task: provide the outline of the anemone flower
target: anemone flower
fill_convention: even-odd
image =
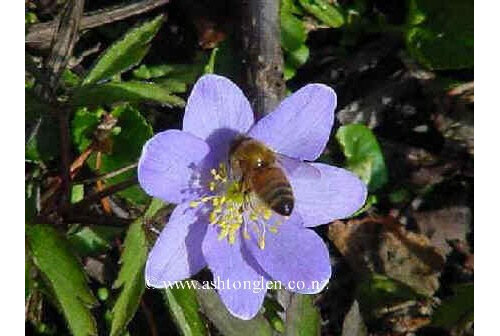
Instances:
[[[215,75],[205,75],[197,81],[187,101],[182,130],[167,130],[157,134],[144,145],[138,168],[139,183],[147,193],[166,202],[177,204],[148,257],[145,270],[146,284],[151,287],[164,288],[176,282],[191,277],[207,265],[215,278],[227,284],[217,289],[221,300],[232,314],[242,319],[250,319],[256,315],[262,305],[266,292],[240,284],[277,281],[290,291],[306,294],[319,293],[331,278],[332,268],[327,247],[320,237],[310,228],[349,216],[365,203],[367,188],[355,175],[344,169],[320,163],[312,163],[324,150],[333,125],[337,94],[329,87],[321,84],[306,85],[287,98],[272,112],[256,122],[249,102],[239,88],[227,78]],[[289,216],[282,216],[272,211],[249,206],[241,179],[230,172],[229,161],[230,146],[240,136],[255,139],[281,157],[288,158],[279,162],[292,188],[294,200],[293,210]]]

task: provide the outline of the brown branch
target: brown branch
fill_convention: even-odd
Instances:
[[[80,210],[89,205],[101,199],[112,195],[118,192],[126,189],[138,183],[136,177],[129,179],[113,185],[99,192],[90,195],[86,197],[82,200],[74,204],[70,207],[66,207],[62,209],[61,213],[72,213],[76,211]]]
[[[59,80],[62,73],[66,67],[73,52],[74,45],[78,39],[78,30],[83,12],[84,0],[73,0],[68,2],[61,15],[57,21],[56,32],[53,36],[52,46],[50,55],[47,57],[44,68],[46,74],[49,78],[49,83],[50,97],[46,97],[49,101],[53,101],[54,94],[59,85]]]
[[[143,1],[127,5],[121,5],[93,12],[87,13],[83,16],[80,24],[79,31],[93,28],[128,18],[129,17],[147,12],[158,7],[168,3],[170,0],[145,0]],[[57,28],[57,24],[54,20],[49,22],[34,24],[28,28],[25,40],[26,45],[30,48],[39,50],[48,48]]]
[[[66,5],[63,11],[57,21],[57,30],[53,37],[54,37],[50,54],[46,59],[42,73],[48,79],[48,83],[37,83],[35,89],[35,93],[40,95],[45,100],[53,105],[58,119],[60,134],[61,168],[62,188],[63,192],[61,200],[62,205],[69,202],[70,188],[70,145],[69,122],[69,112],[66,108],[60,107],[56,100],[55,95],[58,88],[61,75],[66,67],[73,52],[74,45],[78,39],[78,29],[83,12],[84,0],[71,0]]]
[[[60,132],[61,160],[62,191],[61,204],[69,203],[71,188],[70,164],[71,162],[70,155],[71,151],[70,144],[70,137],[69,114],[67,110],[66,110],[60,114],[58,119]]]
[[[280,0],[242,0],[242,35],[241,40],[244,52],[244,63],[247,67],[244,74],[246,82],[246,90],[252,104],[257,119],[271,112],[279,103],[285,95],[285,84],[283,76],[283,57],[281,47],[280,17],[279,12]],[[285,311],[282,315],[283,319],[294,294],[281,290],[278,294],[278,299]]]
[[[128,219],[111,216],[107,216],[99,215],[101,216],[81,215],[69,215],[64,217],[65,223],[77,223],[87,225],[107,226],[112,227],[122,227],[120,228],[126,227],[134,220]]]
[[[135,163],[128,165],[111,172],[99,175],[95,177],[79,181],[75,181],[75,183],[86,184],[93,183],[99,180],[103,180],[115,177],[135,168],[138,166],[138,163]]]
[[[70,167],[70,171],[71,177],[73,180],[75,177],[83,166],[83,165],[89,157],[94,151],[94,147],[92,143],[74,160]]]
[[[104,197],[100,200],[103,211],[107,214],[111,214],[111,208],[108,197]],[[100,170],[101,166],[102,158],[102,152],[98,151],[96,156],[96,160],[95,167],[97,171]],[[104,190],[104,183],[101,179],[96,182],[96,188],[98,192],[100,192]]]
[[[245,51],[244,62],[247,66],[245,73],[248,94],[252,103],[256,116],[260,117],[272,111],[283,97],[285,92],[285,85],[283,77],[283,60],[281,46],[279,11],[280,0],[243,0],[242,15],[243,21],[242,30],[242,38],[243,50]]]

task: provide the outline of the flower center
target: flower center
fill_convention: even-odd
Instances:
[[[215,225],[219,227],[219,231],[218,240],[228,239],[229,244],[234,244],[238,231],[242,228],[243,237],[248,240],[250,237],[248,230],[251,229],[256,233],[258,240],[258,245],[263,250],[265,246],[265,236],[267,231],[277,233],[277,226],[281,224],[281,218],[273,218],[274,212],[262,203],[257,200],[255,195],[247,190],[245,190],[243,181],[231,177],[225,164],[221,163],[217,169],[211,169],[211,178],[208,184],[208,188],[212,194],[204,196],[197,200],[190,203],[191,208],[199,207],[202,203],[210,206],[209,217],[208,215],[210,225]],[[275,223],[270,222],[272,218]]]

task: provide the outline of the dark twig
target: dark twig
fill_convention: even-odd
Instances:
[[[283,320],[286,321],[286,311],[287,309],[290,305],[292,299],[293,293],[290,292],[284,289],[279,289],[276,293],[276,298],[277,300],[284,309],[284,311],[282,312],[278,312],[278,313]]]
[[[99,192],[90,195],[86,197],[82,200],[74,204],[68,209],[63,209],[62,213],[70,213],[74,211],[80,210],[89,205],[103,198],[114,194],[118,192],[126,189],[138,183],[136,177],[129,179],[113,185]],[[68,210],[70,211],[63,211]]]
[[[141,298],[140,304],[146,318],[151,334],[151,336],[158,336],[158,332],[153,315],[153,314],[150,308],[149,308],[143,297],[143,298]]]
[[[113,216],[105,216],[99,215],[101,216],[79,215],[69,215],[64,218],[66,223],[77,223],[87,225],[91,225],[104,226],[126,228],[132,221],[132,219],[126,219]]]
[[[284,96],[285,90],[285,83],[283,77],[283,57],[281,47],[280,17],[279,12],[280,0],[243,0],[242,17],[243,21],[242,38],[243,50],[245,50],[244,61],[246,65],[245,76],[248,94],[257,118],[265,116],[273,110]],[[282,290],[278,294],[278,300],[286,310],[292,298],[292,294]]]
[[[111,172],[104,174],[91,178],[80,181],[75,181],[75,183],[87,184],[97,182],[95,181],[101,180],[108,179],[119,175],[137,167],[139,163],[135,163],[128,165]]]
[[[69,111],[62,107],[58,108],[55,96],[61,75],[66,67],[73,52],[74,46],[78,38],[78,29],[83,12],[84,0],[71,0],[67,4],[58,20],[57,31],[54,37],[50,54],[47,58],[44,67],[44,74],[48,79],[48,85],[44,85],[40,82],[35,89],[35,93],[39,94],[47,101],[56,106],[60,133],[61,155],[61,166],[62,188],[63,192],[61,202],[64,206],[69,200],[70,186],[70,145],[69,122]]]
[[[57,31],[54,37],[50,54],[45,63],[45,69],[46,73],[49,77],[49,91],[50,97],[43,97],[46,98],[52,98],[59,85],[59,80],[62,73],[66,67],[73,52],[74,45],[78,39],[78,30],[83,12],[84,0],[73,0],[68,2],[66,6],[58,20]]]
[[[283,76],[283,60],[280,40],[279,0],[244,0],[242,10],[243,24],[242,41],[245,52],[244,60],[246,65],[245,74],[248,94],[251,100],[256,116],[260,117],[272,111],[283,97],[285,90],[285,86]]]
[[[74,57],[69,61],[68,66],[71,70],[77,66],[87,57],[100,51],[101,45],[100,41],[97,44],[90,48],[85,50],[78,55]]]
[[[60,134],[61,160],[62,192],[61,204],[64,204],[68,202],[70,197],[71,181],[70,170],[70,166],[71,162],[70,155],[71,150],[70,145],[69,115],[68,110],[65,109],[60,113],[58,118]]]
[[[146,0],[123,6],[122,5],[88,13],[83,16],[80,24],[79,31],[93,28],[128,18],[132,16],[144,13],[163,5],[169,2],[169,0]],[[50,42],[56,31],[57,23],[53,21],[36,24],[29,26],[25,41],[28,47],[35,49],[46,49],[50,46]]]

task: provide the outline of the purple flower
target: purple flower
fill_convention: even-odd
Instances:
[[[251,319],[262,306],[266,291],[245,285],[267,280],[278,280],[291,291],[309,294],[320,292],[328,282],[331,275],[331,266],[328,250],[321,238],[309,228],[351,215],[365,203],[366,187],[355,175],[346,170],[320,163],[303,163],[317,159],[324,149],[333,126],[336,95],[332,89],[322,84],[312,84],[305,86],[283,101],[276,110],[255,123],[250,104],[240,89],[228,79],[214,75],[205,75],[195,85],[187,103],[182,130],[168,130],[157,134],[145,144],[139,163],[138,175],[141,186],[148,194],[177,205],[149,255],[146,265],[145,275],[148,286],[163,288],[174,282],[188,278],[208,265],[215,278],[230,284],[229,288],[218,288],[221,299],[230,312],[241,319]],[[289,159],[281,162],[292,188],[295,201],[292,214],[285,218],[271,211],[258,211],[248,205],[241,189],[241,182],[233,177],[228,166],[229,146],[238,135],[245,135],[261,142],[274,151]]]

